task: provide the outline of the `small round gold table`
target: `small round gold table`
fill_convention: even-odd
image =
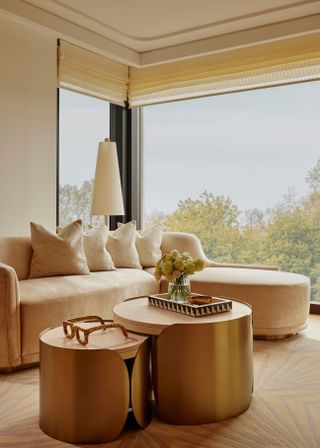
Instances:
[[[95,443],[111,441],[119,435],[125,423],[130,407],[136,420],[141,427],[146,427],[152,418],[151,403],[150,354],[150,337],[129,333],[126,338],[117,327],[91,334],[87,345],[80,345],[76,339],[66,339],[61,326],[53,329],[45,330],[40,336],[40,427],[49,436],[70,443]],[[81,324],[86,325],[89,329],[91,324]]]
[[[161,309],[148,305],[147,297],[123,302],[114,307],[114,321],[119,323],[131,331],[155,336],[152,349],[152,371],[155,399],[160,416],[166,421],[173,424],[200,424],[220,421],[240,414],[250,406],[253,389],[253,357],[252,312],[250,305],[232,300],[233,307],[231,311],[203,317],[196,318]]]

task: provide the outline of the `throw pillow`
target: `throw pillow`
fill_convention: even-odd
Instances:
[[[136,239],[135,243],[139,258],[140,263],[143,268],[154,267],[162,255],[161,249],[160,248],[162,240],[162,227],[158,225],[154,225],[142,230],[136,232]],[[124,224],[118,223],[119,228]]]
[[[119,268],[136,268],[141,269],[138,253],[135,245],[136,225],[135,220],[123,225],[114,231],[109,233],[107,241],[106,247],[110,254],[116,267]]]
[[[83,238],[82,221],[78,220],[63,228],[57,235],[52,233],[39,224],[31,223],[31,242],[33,250],[29,278],[65,275],[88,274],[90,273],[83,248]]]
[[[109,253],[106,248],[106,244],[108,236],[108,228],[104,225],[91,228],[88,233],[83,236],[83,245],[85,254],[87,259],[87,263],[89,268],[91,272],[98,271],[105,271],[114,270],[115,268],[113,261]]]

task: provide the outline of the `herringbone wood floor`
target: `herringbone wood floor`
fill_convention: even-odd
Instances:
[[[255,392],[250,408],[240,416],[220,423],[195,426],[173,426],[163,423],[155,416],[149,427],[143,430],[128,426],[119,438],[113,443],[98,445],[102,447],[119,448],[194,448],[198,447],[213,448],[320,448],[320,316],[312,316],[309,329],[298,336],[282,341],[254,341]],[[49,438],[38,428],[38,369],[34,368],[0,376],[0,447],[49,448],[67,447],[71,445]]]

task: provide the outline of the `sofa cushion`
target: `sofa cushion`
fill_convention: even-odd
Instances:
[[[19,282],[20,288],[22,335],[22,356],[37,354],[34,359],[30,358],[29,362],[37,362],[39,347],[38,336],[41,331],[49,327],[61,325],[64,319],[93,314],[97,314],[107,319],[112,319],[112,308],[118,303],[128,298],[157,293],[159,289],[159,283],[148,273],[142,270],[132,269],[118,269],[117,271],[95,272],[85,276],[65,276],[24,280]]]
[[[115,230],[110,232],[108,236],[106,247],[110,254],[113,260],[114,264],[117,268],[136,268],[141,269],[141,265],[139,261],[138,253],[135,245],[136,229],[136,221],[131,221],[121,226]]]
[[[91,272],[100,271],[116,270],[112,259],[109,253],[106,248],[106,244],[108,236],[108,230],[107,226],[103,225],[104,226],[97,226],[90,229],[87,233],[83,235],[83,244],[84,250],[86,257],[88,266]]]
[[[143,268],[147,268],[155,266],[158,261],[162,255],[161,248],[160,248],[162,240],[162,229],[160,225],[155,224],[147,227],[142,230],[136,231],[135,238],[135,244],[138,254],[140,263]],[[119,222],[117,224],[119,228],[125,224]]]
[[[82,220],[77,220],[63,228],[58,235],[54,234],[39,224],[31,223],[31,241],[33,252],[30,269],[29,278],[33,278],[62,275],[90,274],[83,248],[83,239]]]
[[[162,228],[158,225],[154,225],[140,231],[136,232],[136,247],[138,252],[140,263],[144,268],[155,266],[158,261],[161,257],[162,253],[160,248],[162,239]]]

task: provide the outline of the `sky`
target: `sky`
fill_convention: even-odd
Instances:
[[[109,137],[109,103],[105,101],[65,90],[60,89],[60,120],[59,137],[60,142],[59,161],[59,184],[81,185],[84,180],[89,180],[94,178],[97,153],[99,142]]]
[[[228,196],[242,210],[257,208],[263,210],[276,204],[292,188],[298,196],[304,196],[309,191],[304,178],[320,157],[320,81],[273,88],[145,107],[143,112],[144,120],[144,207],[147,215],[155,209],[166,212],[174,211],[179,201],[188,198],[196,198],[206,190],[216,195]],[[93,178],[99,141],[109,136],[109,104],[103,101],[66,91],[60,89],[60,184],[81,184],[84,180]]]
[[[179,200],[189,197],[196,198],[205,190],[214,194],[228,196],[242,210],[254,208],[265,209],[280,201],[289,188],[293,188],[298,196],[303,196],[307,193],[306,174],[316,163],[320,156],[320,82],[300,84],[205,98],[147,107],[144,110],[145,209],[149,213],[154,209],[169,212],[176,208]]]

